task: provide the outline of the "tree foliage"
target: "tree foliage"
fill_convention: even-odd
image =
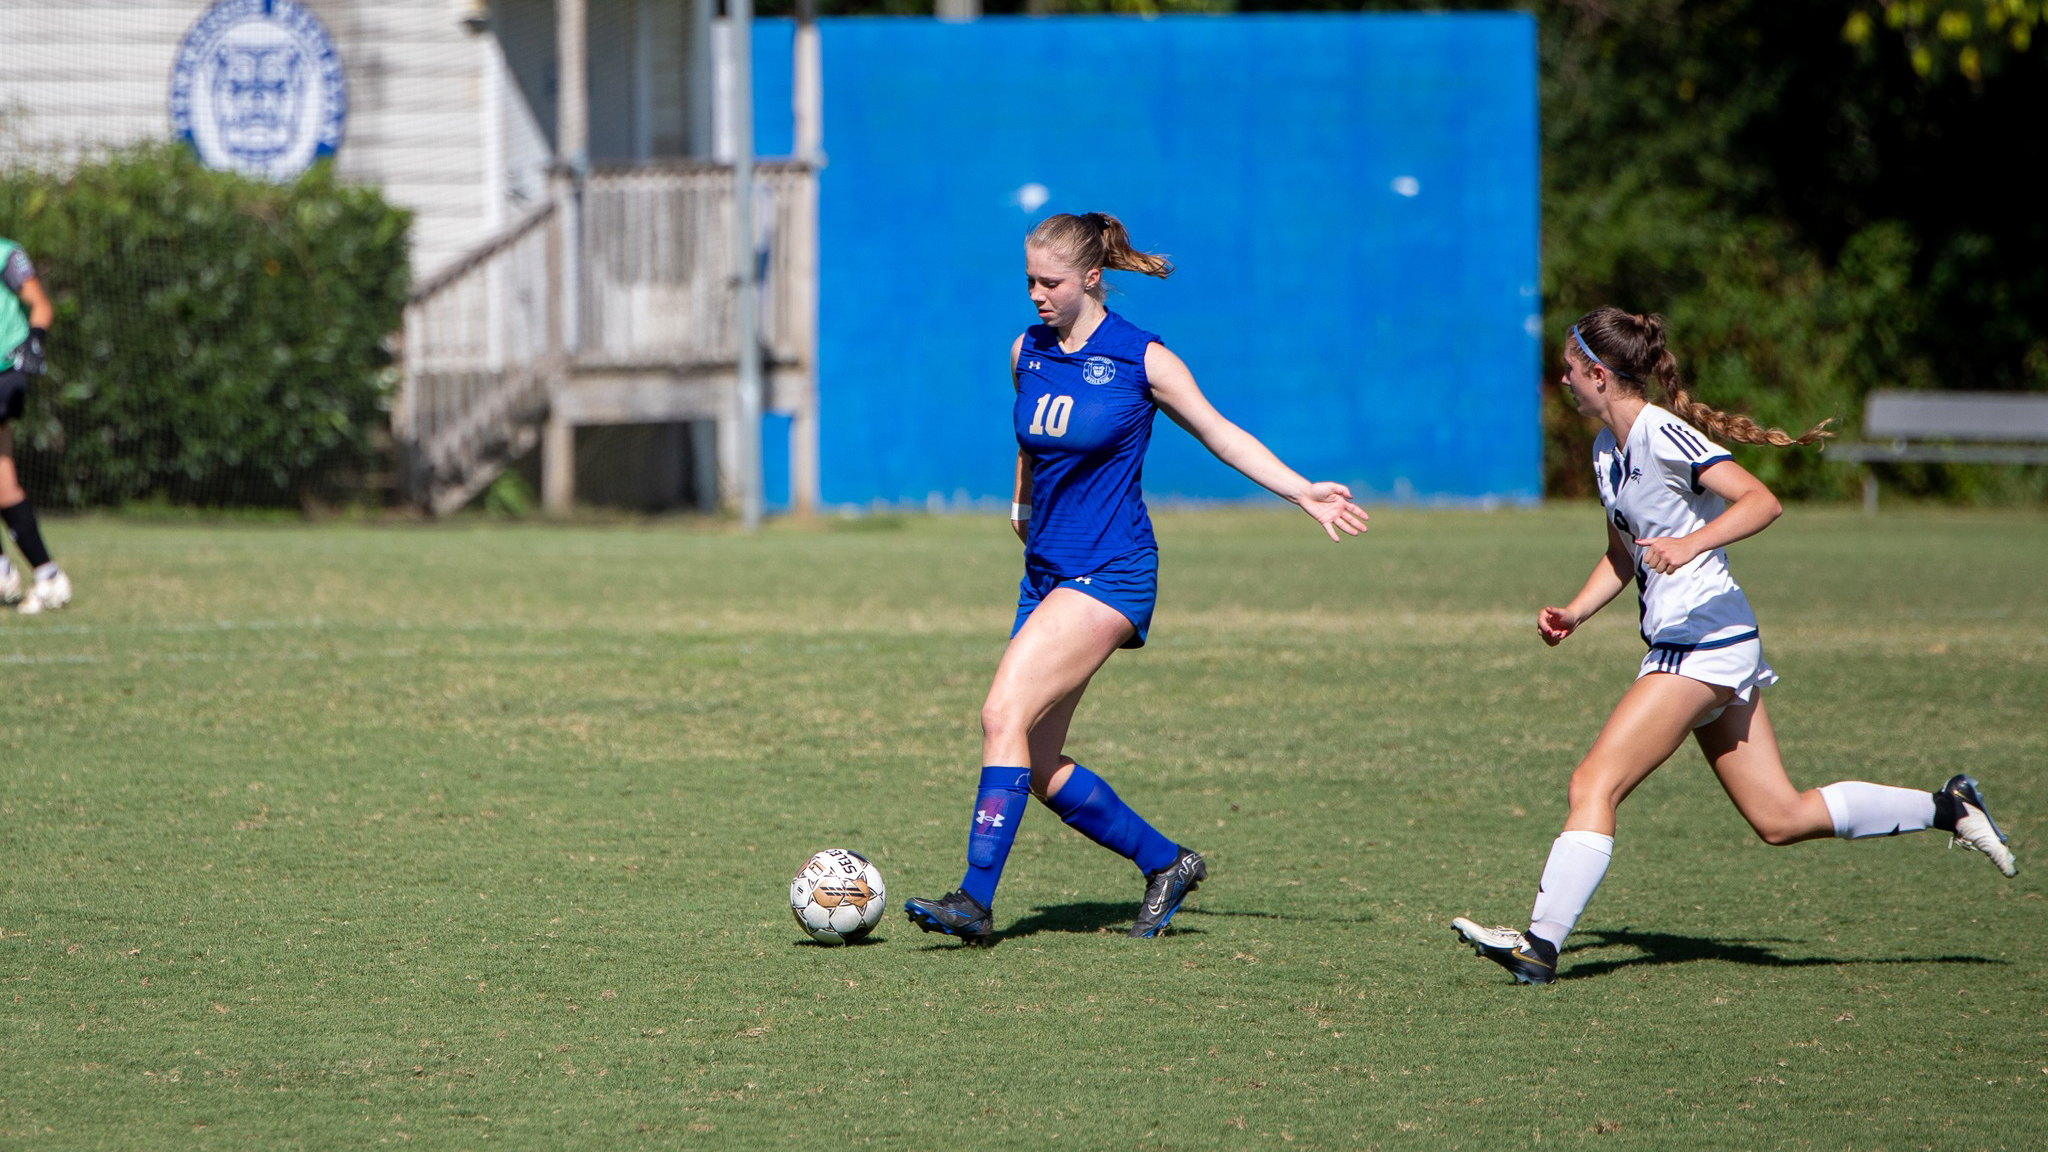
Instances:
[[[2041,53],[2009,35],[2002,53],[1977,52],[1974,67],[1923,68],[1912,21],[1868,18],[1915,5],[1875,3],[1845,26],[1839,10],[1758,0],[1662,0],[1619,6],[1592,0],[1560,0],[1540,7],[1544,162],[1544,282],[1550,330],[1559,331],[1584,308],[1604,303],[1667,314],[1676,351],[1705,400],[1787,426],[1835,415],[1854,433],[1863,396],[1875,388],[2048,389],[2048,339],[2034,319],[2048,314],[2048,230],[2010,137],[2012,119],[2048,96]],[[1813,450],[1743,449],[1743,460],[1787,495],[1843,495],[1856,476]],[[1900,477],[1925,492],[1956,496],[2040,491],[2039,475],[1935,467]],[[1583,421],[1555,419],[1547,484],[1552,492],[1588,492]]]
[[[405,244],[410,214],[387,205],[375,190],[339,185],[323,164],[292,185],[278,185],[206,169],[182,146],[152,143],[113,153],[60,175],[31,170],[0,171],[0,224],[29,251],[56,306],[47,375],[32,386],[29,408],[16,433],[19,462],[39,502],[76,507],[155,499],[195,505],[293,505],[308,497],[360,492],[363,471],[381,466],[374,441],[385,426],[392,379],[384,342],[398,328],[409,276]]]
[[[1925,0],[1874,0],[1850,12],[1843,26],[1843,38],[1854,46],[1874,48],[1887,30],[1904,44],[1911,67],[1919,77],[1934,79],[1953,71],[1974,84],[1982,83],[1987,69],[1996,71],[2010,54],[2027,52],[2048,13],[2048,4],[2040,0],[1950,0],[1944,3],[1929,3]]]

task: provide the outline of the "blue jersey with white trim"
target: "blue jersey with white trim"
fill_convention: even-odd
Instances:
[[[1159,339],[1109,311],[1081,349],[1070,353],[1061,349],[1055,329],[1037,324],[1025,331],[1016,364],[1017,392],[1013,412],[1017,443],[1031,457],[1032,513],[1026,541],[1028,558],[1067,576],[1084,575],[1117,558],[1156,545],[1139,484],[1156,409],[1144,368],[1146,349]]]
[[[1610,521],[1628,545],[1640,598],[1640,632],[1646,643],[1658,646],[1688,646],[1735,639],[1758,629],[1755,614],[1729,569],[1724,548],[1706,551],[1675,573],[1659,574],[1644,567],[1638,539],[1683,537],[1724,512],[1726,503],[1699,483],[1699,476],[1706,468],[1731,458],[1729,453],[1669,410],[1646,404],[1631,426],[1626,445],[1618,445],[1610,429],[1599,432],[1594,449],[1596,484]]]

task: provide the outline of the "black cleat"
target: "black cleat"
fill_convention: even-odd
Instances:
[[[992,910],[961,890],[956,890],[937,900],[910,898],[905,901],[905,911],[911,921],[926,932],[937,932],[958,937],[971,946],[988,946],[992,939]]]
[[[2007,846],[2007,837],[1988,814],[1976,781],[1968,775],[1958,774],[1950,779],[1936,795],[1949,799],[1955,817],[1952,832],[1951,847],[1961,846],[1970,848],[1987,855],[2003,875],[2009,878],[2015,875],[2016,867],[2013,854]]]
[[[1452,920],[1452,926],[1462,939],[1473,946],[1477,955],[1499,964],[1511,974],[1516,982],[1534,985],[1551,984],[1555,978],[1555,952],[1545,942],[1505,927],[1486,928],[1463,916]]]
[[[1136,920],[1128,935],[1134,938],[1144,938],[1156,936],[1165,929],[1187,895],[1195,890],[1206,877],[1206,868],[1203,858],[1193,851],[1183,850],[1173,864],[1147,876],[1147,890]]]

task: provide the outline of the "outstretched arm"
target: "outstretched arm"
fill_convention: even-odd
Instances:
[[[1177,355],[1155,342],[1147,347],[1145,365],[1153,400],[1177,424],[1190,433],[1217,458],[1280,497],[1297,505],[1319,523],[1332,541],[1340,540],[1339,530],[1354,537],[1367,529],[1368,515],[1352,501],[1349,489],[1335,482],[1310,482],[1290,468],[1259,440],[1221,415],[1201,392],[1190,371]]]
[[[1626,542],[1611,522],[1608,526],[1609,547],[1594,567],[1582,589],[1566,607],[1545,607],[1539,611],[1538,623],[1539,634],[1546,644],[1554,647],[1615,598],[1626,586],[1632,576],[1633,566]]]

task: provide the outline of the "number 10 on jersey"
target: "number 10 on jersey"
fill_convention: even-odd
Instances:
[[[1055,438],[1063,437],[1067,429],[1073,405],[1073,397],[1065,395],[1055,396],[1049,394],[1039,397],[1028,432],[1033,435],[1045,435]]]

